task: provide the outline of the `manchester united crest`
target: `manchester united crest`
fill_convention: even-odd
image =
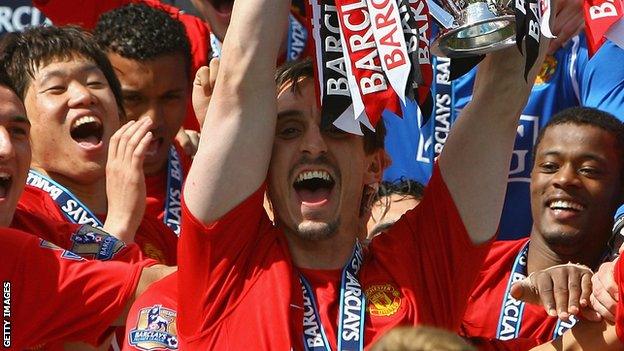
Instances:
[[[547,55],[539,72],[535,82],[536,85],[544,84],[548,83],[556,71],[557,70],[558,62],[555,57],[551,55]]]
[[[141,350],[151,351],[154,350],[178,350],[177,328],[176,319],[177,313],[173,310],[165,308],[160,305],[154,305],[140,310],[136,327],[131,330],[128,336],[129,340],[129,344]]]
[[[373,285],[367,288],[365,292],[368,303],[368,311],[371,316],[385,317],[394,315],[399,309],[401,305],[401,295],[397,288],[396,288],[391,284],[382,284],[380,285]]]

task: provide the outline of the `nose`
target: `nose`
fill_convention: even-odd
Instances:
[[[7,160],[13,158],[15,155],[15,150],[9,132],[5,127],[0,127],[0,160]]]
[[[561,188],[573,186],[578,186],[580,182],[578,175],[574,166],[570,164],[566,164],[559,169],[553,178],[553,182],[556,187],[561,187]]]
[[[89,88],[81,83],[76,82],[69,87],[70,98],[69,101],[69,107],[90,106],[97,102],[97,97],[93,94]]]
[[[327,152],[327,145],[320,129],[320,126],[316,124],[312,124],[305,130],[302,139],[301,146],[301,150],[303,153],[307,153],[314,157],[323,154]]]
[[[145,111],[139,116],[139,119],[147,117],[152,121],[153,129],[159,128],[164,122],[165,116],[164,109],[158,103],[152,102],[147,106]]]

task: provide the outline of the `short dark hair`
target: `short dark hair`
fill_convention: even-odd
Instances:
[[[311,58],[307,58],[305,59],[289,62],[288,62],[278,68],[275,77],[275,79],[278,91],[290,84],[292,92],[299,94],[300,90],[299,84],[304,78],[314,79],[314,73]],[[362,128],[364,136],[364,148],[366,153],[370,154],[380,149],[384,149],[384,144],[386,132],[385,126],[382,118],[375,127],[376,131],[372,132],[366,127]]]
[[[106,55],[95,41],[92,35],[79,27],[71,26],[60,27],[50,26],[32,27],[21,33],[9,33],[4,38],[1,46],[4,53],[1,63],[4,67],[18,96],[23,100],[30,85],[36,71],[40,66],[49,64],[55,60],[69,60],[77,56],[93,61],[105,76],[114,95],[121,117],[123,113],[123,102],[120,84]]]
[[[554,126],[566,124],[581,125],[586,125],[596,127],[603,130],[612,135],[615,139],[617,152],[620,154],[620,174],[624,182],[624,124],[612,114],[595,108],[585,107],[571,107],[563,110],[554,115],[550,121],[539,131],[532,153],[533,159],[535,160],[536,153],[546,131],[550,128]]]
[[[416,180],[409,179],[405,177],[402,177],[398,179],[393,181],[385,181],[381,182],[378,192],[378,196],[380,197],[393,195],[394,194],[406,197],[410,196],[418,200],[422,199],[424,192],[424,185]]]
[[[183,58],[183,63],[188,76],[190,77],[191,63],[191,53],[189,40],[183,24],[178,20],[172,17],[165,11],[143,4],[130,4],[105,13],[100,16],[94,30],[94,35],[99,44],[107,50],[129,59],[140,61],[152,60],[166,55],[181,54]]]

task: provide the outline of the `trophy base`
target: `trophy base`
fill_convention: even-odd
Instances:
[[[485,19],[467,24],[451,29],[443,31],[436,39],[431,46],[431,52],[439,57],[458,58],[465,57],[469,57],[481,55],[515,45],[515,15],[506,15],[498,17]]]

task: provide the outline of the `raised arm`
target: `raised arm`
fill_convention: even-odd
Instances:
[[[524,77],[524,59],[515,47],[489,54],[479,66],[475,84],[472,102],[463,109],[449,136],[448,140],[439,159],[440,170],[461,217],[471,238],[474,243],[482,243],[493,237],[497,230],[502,210],[513,146],[519,117],[526,103],[538,70],[541,66],[548,43],[542,36],[540,54],[528,78],[528,84]]]
[[[185,184],[184,199],[188,208],[196,218],[206,223],[218,219],[255,191],[265,180],[270,160],[277,112],[276,107],[276,87],[274,79],[278,51],[287,25],[287,17],[290,2],[285,0],[237,0],[234,4],[233,15],[224,43],[215,87],[203,126],[199,148]]]

